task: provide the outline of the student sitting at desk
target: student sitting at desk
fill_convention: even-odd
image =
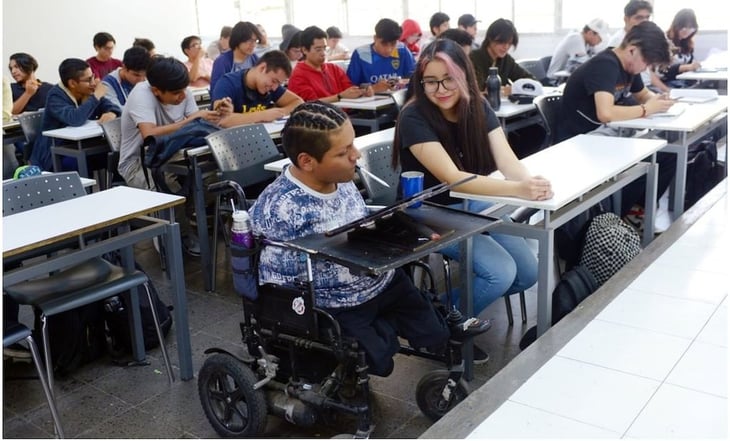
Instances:
[[[462,48],[452,40],[438,39],[422,50],[411,84],[414,96],[402,109],[396,125],[393,153],[393,164],[400,163],[403,171],[421,171],[425,174],[424,187],[429,187],[442,182],[453,183],[473,174],[479,174],[477,178],[456,188],[461,192],[519,197],[532,200],[546,200],[552,197],[551,182],[541,177],[531,175],[514,154],[494,113],[479,90],[471,63]],[[477,314],[499,297],[523,291],[535,284],[538,270],[537,260],[524,238],[491,233],[475,236],[473,240],[474,278],[473,282],[474,310]],[[434,198],[434,202],[462,207],[462,202],[443,194]],[[440,252],[458,260],[460,252],[458,245],[452,245]],[[470,201],[469,211],[479,212],[488,207],[487,203]],[[475,347],[475,363],[487,361],[487,354]],[[507,178],[497,179],[485,176],[497,169]]]
[[[632,27],[626,35],[620,46],[603,51],[580,66],[568,79],[562,97],[562,111],[557,126],[557,142],[585,133],[593,133],[603,135],[617,135],[618,131],[605,125],[609,122],[639,118],[665,111],[675,102],[646,89],[640,75],[649,66],[669,63],[669,49],[667,40],[659,27],[652,22],[645,21]],[[668,187],[674,176],[676,157],[673,153],[657,152],[657,161],[659,165],[657,195],[661,196]],[[626,216],[634,204],[643,206],[645,182],[643,177],[623,188],[621,214]],[[630,95],[640,104],[634,105],[621,105]]]
[[[701,68],[701,63],[694,58],[694,37],[698,29],[696,15],[692,9],[681,9],[675,16],[669,29],[666,33],[667,37],[672,43],[672,64],[663,67],[657,72],[660,76],[661,90],[667,91],[671,88],[689,87],[692,82],[685,80],[677,80],[677,75],[687,72],[695,71]]]
[[[296,108],[287,122],[282,135],[283,146],[293,165],[286,168],[282,174],[262,192],[250,211],[255,232],[273,240],[284,241],[324,232],[363,217],[367,214],[367,208],[361,195],[352,181],[360,154],[353,144],[354,129],[346,114],[330,104],[310,101]],[[402,269],[392,270],[375,277],[359,275],[340,265],[322,261],[314,261],[316,307],[325,309],[337,319],[344,334],[356,338],[366,352],[370,372],[384,377],[393,370],[393,357],[400,347],[394,332],[383,332],[384,326],[375,323],[387,313],[395,320],[401,335],[417,348],[425,347],[435,351],[443,349],[450,334],[449,328],[427,299],[418,291]],[[267,246],[262,252],[259,267],[259,282],[293,286],[307,269],[297,252]],[[463,334],[483,333],[491,324],[487,321],[475,320]]]
[[[226,99],[215,101],[213,107],[217,110],[199,110],[188,85],[189,81],[188,70],[182,62],[171,57],[155,58],[147,71],[147,81],[141,83],[134,88],[129,96],[122,115],[121,127],[122,137],[118,170],[129,186],[146,189],[156,189],[151,176],[145,176],[142,166],[141,149],[144,139],[150,136],[169,135],[200,118],[215,124],[232,111],[230,101]],[[186,216],[176,216],[181,225],[186,250],[195,255],[199,250]],[[166,185],[174,192],[179,191],[181,186],[173,176],[166,176]],[[186,205],[189,214],[192,214],[192,198],[188,198]],[[170,160],[183,159],[181,151]]]
[[[341,68],[334,64],[325,62],[326,58],[325,52],[327,35],[325,31],[315,26],[311,26],[300,32],[300,44],[305,57],[304,61],[298,63],[292,72],[288,85],[289,90],[296,94],[306,101],[319,100],[330,103],[338,101],[342,98],[356,98],[364,96],[373,96],[373,88],[362,89],[357,86],[353,86],[347,75]]]
[[[351,82],[356,85],[365,84],[371,84],[376,94],[395,88],[399,79],[409,79],[415,68],[415,60],[409,49],[399,40],[403,30],[398,23],[390,19],[382,18],[375,27],[374,43],[357,47],[351,57],[347,72]]]
[[[214,61],[204,56],[205,52],[203,48],[200,37],[193,35],[184,38],[181,43],[181,48],[187,59],[184,63],[189,71],[191,87],[209,87]]]
[[[133,46],[124,52],[122,67],[108,74],[102,81],[108,88],[105,97],[121,109],[126,103],[127,98],[133,87],[146,79],[146,70],[151,61],[151,57],[148,50],[141,46]]]
[[[93,45],[97,55],[91,57],[86,60],[90,67],[94,76],[100,80],[104,78],[109,73],[122,66],[122,61],[112,57],[116,42],[113,36],[106,32],[99,32],[93,36]]]
[[[246,22],[240,21],[233,27],[229,41],[231,50],[223,53],[215,59],[210,80],[210,89],[213,90],[218,79],[227,73],[234,72],[252,67],[255,65],[259,58],[255,53],[255,49],[258,42],[262,37],[256,25],[250,22]]]
[[[11,112],[14,116],[27,111],[36,111],[44,107],[48,93],[54,85],[47,82],[42,82],[36,78],[35,73],[38,68],[38,63],[34,57],[26,53],[14,53],[9,58],[9,63],[8,67],[11,75],[15,82],[10,85],[12,94],[12,107]]]
[[[226,117],[221,119],[220,126],[226,128],[245,124],[270,122],[288,115],[295,107],[304,101],[292,91],[286,89],[283,85],[291,73],[291,65],[288,58],[282,51],[275,50],[264,53],[253,68],[227,74],[220,79],[211,94],[211,100],[216,101],[227,97],[232,101],[233,112]]]
[[[42,131],[56,129],[71,126],[75,127],[84,125],[88,120],[97,120],[101,123],[114,119],[121,114],[121,109],[105,97],[107,86],[94,76],[88,63],[80,59],[70,58],[62,61],[59,67],[60,83],[56,85],[49,91],[42,120]],[[53,171],[53,164],[51,150],[51,139],[41,134],[36,139],[29,160],[30,164],[39,166],[42,170]]]

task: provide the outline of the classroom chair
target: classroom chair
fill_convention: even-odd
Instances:
[[[35,140],[41,131],[44,111],[42,110],[31,112],[26,112],[18,115],[18,121],[25,137],[26,143],[23,148],[23,159],[26,164],[30,157]]]

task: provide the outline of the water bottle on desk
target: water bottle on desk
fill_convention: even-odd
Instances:
[[[238,210],[233,213],[232,218],[233,220],[231,230],[231,241],[236,244],[244,246],[247,248],[253,248],[254,244],[254,240],[252,231],[250,218],[248,214],[245,210]]]
[[[501,101],[501,80],[498,74],[498,67],[490,67],[488,76],[486,80],[486,88],[488,101],[490,105],[495,112],[500,109]]]

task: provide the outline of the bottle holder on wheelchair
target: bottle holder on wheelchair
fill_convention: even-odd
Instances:
[[[258,257],[261,246],[259,241],[255,241],[255,246],[250,248],[231,242],[230,247],[234,289],[238,295],[246,298],[250,300],[256,300],[258,297],[258,279],[256,270],[258,263]]]

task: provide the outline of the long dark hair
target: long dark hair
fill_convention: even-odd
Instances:
[[[410,81],[410,85],[413,96],[404,107],[415,106],[435,133],[449,156],[460,170],[481,174],[487,174],[496,168],[494,160],[491,155],[486,124],[485,101],[478,88],[475,73],[471,62],[461,47],[450,39],[437,39],[426,47],[421,53],[414,73]],[[444,62],[451,77],[457,82],[460,98],[457,104],[457,127],[456,136],[452,137],[440,109],[429,100],[421,83],[426,66],[435,59]],[[398,165],[401,146],[399,133],[401,122],[400,118],[396,125],[392,164],[394,168]]]
[[[697,31],[698,27],[697,21],[695,13],[692,9],[687,8],[678,11],[673,20],[670,29],[666,32],[667,36],[678,50],[678,54],[692,54],[694,49],[694,40],[693,38]],[[686,27],[689,28],[695,28],[694,32],[684,39],[680,39],[679,33],[681,29]]]

